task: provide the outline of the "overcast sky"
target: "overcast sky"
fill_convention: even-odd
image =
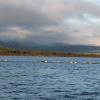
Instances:
[[[4,41],[9,40],[33,42],[41,44],[51,44],[58,43],[73,44],[92,45],[96,45],[100,46],[100,0],[0,0],[0,40]]]

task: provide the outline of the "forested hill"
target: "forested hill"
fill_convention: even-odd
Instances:
[[[98,53],[79,53],[67,52],[57,51],[53,51],[39,50],[35,50],[31,51],[27,50],[23,50],[12,48],[10,48],[0,47],[0,55],[5,56],[53,56],[58,57],[56,56],[63,57],[96,57],[100,58],[100,54]]]

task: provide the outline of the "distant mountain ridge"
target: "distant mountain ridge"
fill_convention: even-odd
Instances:
[[[24,50],[39,50],[52,51],[56,51],[71,52],[89,52],[100,53],[100,46],[94,46],[80,45],[70,45],[62,44],[58,43],[60,44],[45,45],[41,45],[34,43],[30,43],[32,42],[28,43],[11,41],[0,41],[0,45],[4,46],[2,47],[10,48],[14,48]]]

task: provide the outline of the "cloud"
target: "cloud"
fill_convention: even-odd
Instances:
[[[41,0],[43,1],[39,0],[11,0],[3,1],[5,0],[0,0],[0,40],[6,40],[25,41],[29,41],[42,44],[64,43],[67,44],[77,44],[96,45],[100,45],[100,34],[99,36],[100,28],[100,7],[95,0],[91,2],[88,0]]]
[[[91,18],[90,15],[87,15],[85,16],[83,16],[83,20],[81,16],[80,18],[80,16],[75,18],[76,17],[74,17],[67,19],[65,24],[69,27],[68,28],[67,32],[71,33],[69,35],[72,39],[72,44],[76,43],[77,44],[81,44],[96,45],[100,45],[100,36],[99,31],[100,33],[100,27],[99,29],[100,25],[100,19],[93,16]],[[89,18],[85,18],[86,17],[87,16],[87,17],[89,16]]]
[[[34,26],[47,24],[51,24],[58,23],[58,20],[61,20],[63,16],[64,7],[63,9],[64,4],[61,0],[55,1],[57,0],[43,0],[41,3],[41,0],[22,0],[24,1],[16,0],[9,0],[7,1],[1,1],[0,4],[0,22],[4,24],[19,25],[32,24]]]

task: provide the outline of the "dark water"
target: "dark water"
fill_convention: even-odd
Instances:
[[[100,64],[71,64],[63,63],[64,62],[72,61],[83,62],[89,61],[93,62],[100,63],[100,59],[94,58],[77,58],[51,57],[46,58],[42,57],[0,57],[0,59],[7,59],[10,61],[8,62],[0,62],[0,100],[100,100]],[[60,60],[59,61],[62,63],[44,63],[40,61],[44,60],[46,59],[51,62]]]

